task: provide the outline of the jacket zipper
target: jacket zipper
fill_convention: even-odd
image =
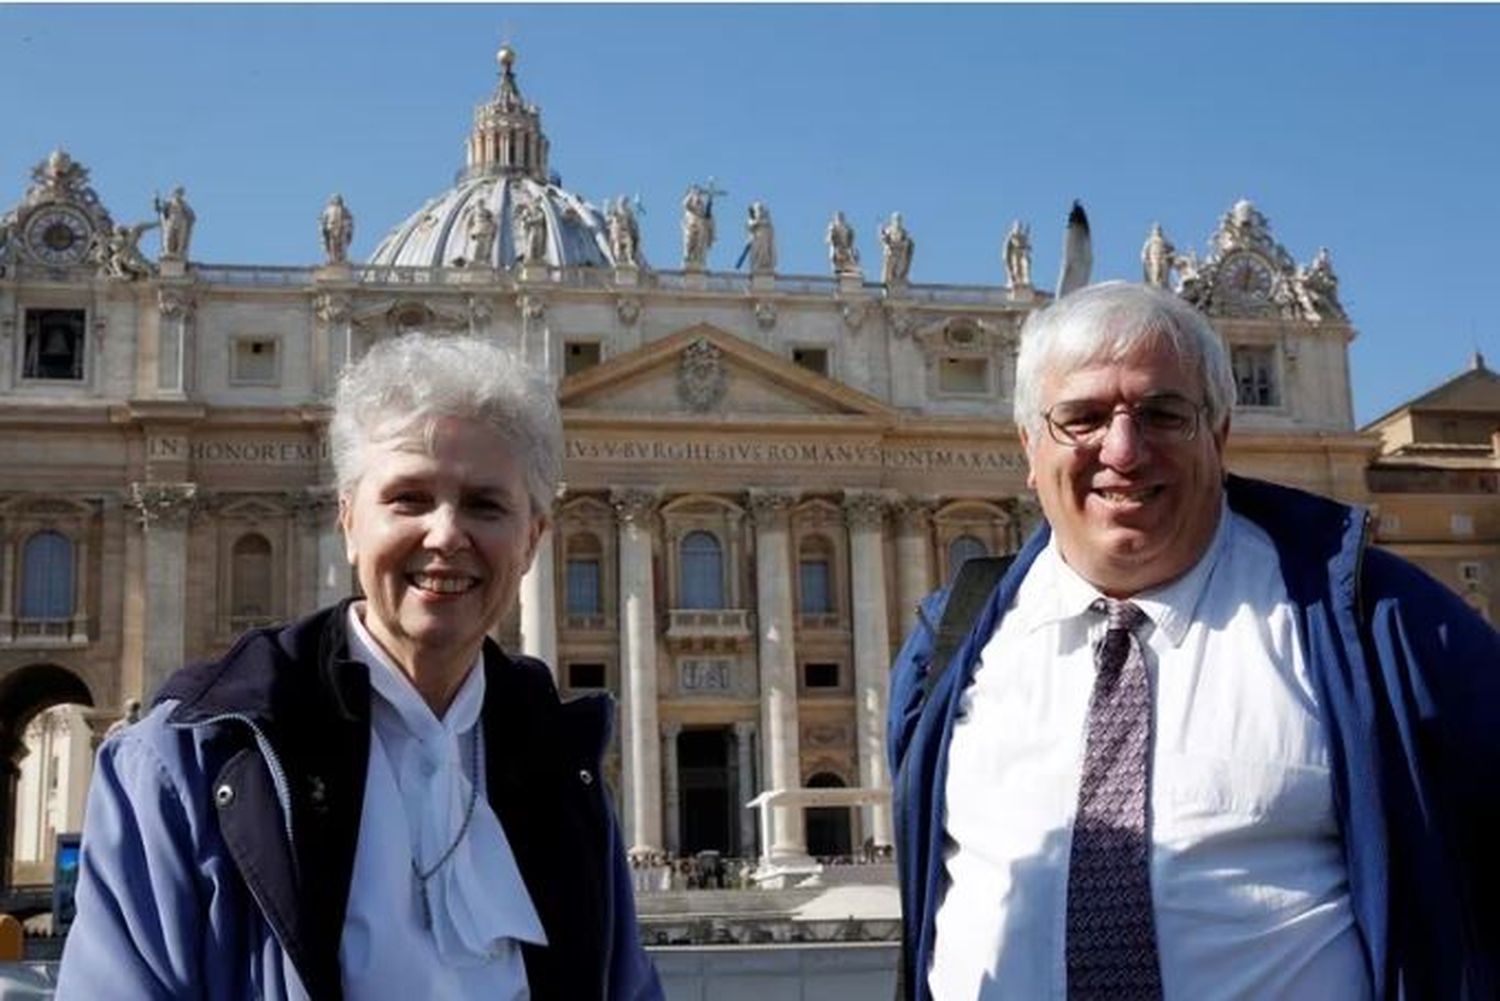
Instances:
[[[264,732],[251,718],[244,714],[231,712],[219,714],[190,723],[177,723],[172,725],[178,729],[189,729],[236,720],[248,727],[254,736],[258,749],[271,773],[274,788],[283,811],[285,831],[289,848],[295,846],[289,786],[284,769]]]

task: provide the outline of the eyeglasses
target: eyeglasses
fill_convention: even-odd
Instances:
[[[1138,433],[1149,441],[1159,444],[1175,444],[1192,440],[1197,433],[1200,415],[1207,407],[1177,396],[1163,396],[1142,401],[1134,405],[1111,406],[1097,401],[1065,401],[1054,405],[1042,414],[1050,435],[1058,444],[1072,448],[1095,447],[1102,443],[1117,414],[1124,413],[1133,423]]]

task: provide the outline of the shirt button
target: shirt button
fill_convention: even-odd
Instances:
[[[580,781],[586,786],[592,784],[593,780],[593,775],[588,769],[580,769],[578,776]]]

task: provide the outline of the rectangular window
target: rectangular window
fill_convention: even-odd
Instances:
[[[1465,561],[1458,564],[1459,581],[1472,588],[1478,587],[1483,581],[1483,566],[1480,562]]]
[[[564,347],[564,375],[572,375],[599,365],[602,357],[601,344],[596,341],[566,341]]]
[[[945,393],[980,395],[988,393],[988,362],[985,358],[965,357],[944,357],[939,360],[938,375],[938,388]]]
[[[26,309],[25,316],[25,336],[22,375],[25,379],[69,381],[81,381],[84,376],[84,355],[86,347],[86,312],[82,309]]]
[[[825,614],[833,611],[830,581],[830,566],[827,560],[802,560],[799,565],[799,611],[804,614]]]
[[[261,385],[275,385],[278,381],[277,342],[270,338],[238,338],[232,344],[230,382],[236,384]]]
[[[795,364],[821,375],[828,375],[828,349],[817,347],[794,347],[792,351],[792,359]]]
[[[601,663],[569,663],[567,673],[567,686],[572,689],[604,689],[606,685],[606,672],[605,665]]]
[[[808,662],[803,665],[804,689],[826,689],[839,687],[839,664],[826,662]]]
[[[1257,407],[1272,407],[1280,405],[1279,394],[1275,376],[1275,352],[1273,347],[1254,347],[1238,346],[1231,349],[1231,360],[1236,385],[1237,405]]]
[[[599,615],[602,611],[601,576],[600,562],[596,559],[569,559],[566,564],[566,612],[570,615]]]

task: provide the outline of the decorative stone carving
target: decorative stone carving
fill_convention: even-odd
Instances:
[[[853,332],[857,332],[865,321],[873,307],[873,303],[868,298],[857,301],[845,301],[840,304],[840,313],[846,328]]]
[[[524,319],[531,322],[540,322],[545,318],[547,309],[547,302],[544,296],[538,295],[523,295],[518,298],[518,306]]]
[[[519,203],[514,210],[516,232],[514,238],[518,251],[519,262],[523,265],[545,264],[547,259],[548,227],[547,217],[541,198],[533,198]]]
[[[882,270],[882,281],[888,289],[906,284],[915,248],[914,241],[906,231],[900,212],[894,212],[887,223],[879,230],[883,253]]]
[[[762,527],[779,523],[784,525],[798,498],[797,492],[787,490],[757,489],[749,490],[747,497],[747,507],[755,524]]]
[[[636,296],[619,296],[616,301],[616,307],[617,317],[624,326],[632,326],[637,322],[642,310],[642,301]]]
[[[617,520],[623,524],[633,524],[648,527],[655,515],[660,500],[658,492],[641,488],[617,488],[610,491],[610,503]]]
[[[753,310],[758,327],[763,330],[768,330],[774,327],[777,321],[777,309],[772,301],[764,299],[754,301]]]
[[[287,491],[283,496],[283,501],[296,518],[299,524],[309,527],[323,527],[332,524],[338,505],[337,489],[332,486],[311,486],[299,490]]]
[[[869,491],[846,491],[843,500],[843,508],[846,520],[851,529],[879,528],[883,525],[885,513],[889,502],[887,497],[881,493]]]
[[[471,332],[482,330],[493,317],[494,308],[492,302],[484,296],[476,295],[470,295],[465,298]]]
[[[325,292],[317,295],[314,300],[314,314],[319,322],[331,326],[349,322],[353,312],[353,300],[349,294],[340,292]]]
[[[829,747],[849,747],[852,743],[852,735],[848,725],[828,723],[808,723],[802,727],[802,741],[808,748]]]
[[[1241,199],[1224,215],[1210,241],[1210,256],[1200,264],[1193,254],[1173,258],[1173,263],[1180,275],[1177,293],[1209,315],[1224,316],[1303,318],[1295,287],[1297,272],[1291,256],[1271,235],[1268,220],[1247,200]]]
[[[891,510],[902,531],[925,531],[930,524],[932,516],[939,506],[936,498],[924,497],[899,497],[891,503]]]
[[[195,309],[195,301],[190,293],[181,289],[169,286],[158,289],[158,312],[163,318],[185,322],[191,318]]]
[[[1016,339],[1013,331],[970,316],[952,316],[930,323],[911,334],[930,363],[937,356],[956,353],[973,356],[992,357],[1008,347]]]
[[[680,357],[678,384],[679,399],[694,412],[706,412],[715,408],[722,400],[727,389],[727,374],[720,349],[706,339],[700,338],[686,347]]]
[[[143,528],[148,530],[155,526],[178,527],[185,525],[198,506],[198,484],[188,482],[174,483],[144,483],[136,482],[131,484],[128,505],[136,511]]]
[[[683,267],[687,270],[703,270],[706,266],[708,252],[715,239],[715,227],[712,212],[714,195],[718,193],[710,182],[707,186],[690,185],[682,202]]]
[[[1032,288],[1031,275],[1031,245],[1028,225],[1024,225],[1018,220],[1014,220],[1006,239],[1003,250],[1003,258],[1009,286],[1013,291]]]
[[[859,254],[855,242],[855,232],[846,220],[842,211],[836,211],[827,229],[825,237],[829,250],[829,257],[832,270],[835,276],[863,276],[859,264]]]
[[[118,282],[132,282],[155,274],[156,267],[145,258],[139,247],[139,241],[144,232],[157,226],[156,221],[130,225],[116,225],[106,233],[101,235],[94,248],[94,259],[105,278]]]
[[[354,221],[352,213],[348,210],[340,194],[334,193],[320,215],[320,235],[327,265],[335,265],[347,263],[347,255],[354,231]]]
[[[1152,228],[1142,248],[1141,257],[1143,280],[1146,284],[1160,288],[1167,288],[1176,257],[1176,248],[1165,236],[1159,223],[1153,223]]]
[[[1305,269],[1299,269],[1292,284],[1295,294],[1295,302],[1301,318],[1316,322],[1332,320],[1345,322],[1348,318],[1338,298],[1338,279],[1332,267],[1328,248],[1322,247],[1313,260]]]
[[[913,335],[917,327],[919,320],[918,314],[909,308],[901,307],[894,307],[887,305],[886,309],[889,325],[893,336],[899,339]]]
[[[162,233],[161,260],[182,262],[188,259],[191,238],[196,216],[186,199],[184,188],[178,185],[165,201],[158,197],[154,198],[153,205],[159,219]]]

